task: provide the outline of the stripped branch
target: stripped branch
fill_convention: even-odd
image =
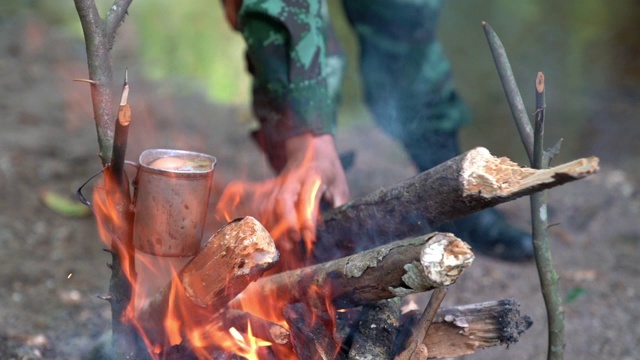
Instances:
[[[482,23],[496,66],[509,105],[519,133],[529,159],[532,163],[533,159],[533,130],[518,87],[509,62],[504,46],[495,32],[489,24],[483,21]]]
[[[548,347],[547,358],[551,360],[559,360],[564,358],[564,312],[562,308],[562,301],[560,297],[559,278],[554,269],[551,253],[548,234],[547,191],[542,192],[531,195],[531,209],[534,251],[542,293],[547,311],[548,327]],[[544,169],[548,167],[550,159],[543,147],[544,131],[545,98],[544,94],[545,86],[543,72],[538,72],[535,85],[536,93],[536,110],[534,140],[534,158],[531,166],[537,169]]]
[[[521,139],[531,163],[532,168],[544,171],[549,167],[550,160],[559,151],[560,141],[548,152],[543,149],[544,126],[544,118],[546,105],[544,92],[545,88],[544,77],[542,71],[537,74],[535,85],[536,96],[535,127],[533,132],[517,85],[514,77],[504,48],[496,33],[487,23],[483,22],[484,30],[509,104]],[[559,360],[564,358],[564,314],[561,306],[560,291],[558,283],[559,279],[553,268],[547,229],[548,225],[547,202],[546,190],[531,195],[531,206],[534,253],[547,313],[549,332],[547,359]]]

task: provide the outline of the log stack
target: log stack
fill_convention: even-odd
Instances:
[[[272,345],[258,351],[259,359],[282,358],[348,359],[399,358],[407,346],[418,343],[423,350],[418,358],[440,358],[460,356],[485,347],[514,343],[531,324],[529,317],[520,315],[517,302],[508,300],[431,310],[433,314],[400,314],[399,299],[409,294],[447,288],[473,263],[474,255],[468,245],[454,234],[430,232],[432,226],[526,195],[590,175],[598,170],[597,158],[580,159],[548,170],[522,168],[506,159],[493,157],[486,149],[477,148],[406,181],[335,209],[324,215],[319,227],[314,263],[307,267],[264,276],[265,272],[278,261],[278,253],[270,235],[255,219],[248,217],[235,220],[217,232],[186,267],[175,275],[170,283],[139,311],[138,318],[151,346],[167,345],[162,322],[171,307],[182,309],[181,314],[198,314],[189,324],[198,328],[199,338],[184,337],[181,346],[197,356],[218,359],[234,358],[213,343],[202,340],[209,334],[216,336],[232,327],[241,333],[249,332]],[[281,322],[244,311],[241,306],[244,299],[260,299],[263,303],[280,306]],[[419,317],[427,318],[426,336],[415,337]]]

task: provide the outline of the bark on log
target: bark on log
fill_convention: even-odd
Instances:
[[[445,222],[524,196],[588,176],[598,171],[598,159],[594,157],[580,159],[548,169],[535,170],[521,167],[504,157],[498,158],[491,155],[487,149],[479,147],[471,150],[416,176],[385,189],[381,189],[364,198],[353,201],[326,213],[318,225],[316,242],[313,256],[316,263],[350,255],[395,240],[427,233]]]
[[[395,242],[344,258],[300,269],[293,270],[261,278],[246,289],[234,302],[240,302],[243,297],[254,298],[270,298],[271,302],[282,303],[304,302],[318,309],[326,309],[327,303],[332,303],[339,308],[353,307],[399,296],[403,296],[453,284],[466,268],[472,263],[474,256],[468,245],[450,233],[433,233],[415,238]],[[232,307],[239,306],[232,303]]]
[[[153,343],[161,343],[164,339],[163,322],[170,305],[188,317],[182,322],[190,321],[192,326],[198,326],[197,321],[203,321],[224,308],[227,303],[278,261],[279,254],[270,235],[258,221],[251,217],[246,217],[231,222],[214,234],[196,256],[175,276],[170,283],[139,311],[137,318]],[[196,316],[196,312],[202,312],[205,316]]]
[[[521,316],[519,309],[520,304],[512,298],[481,303],[440,309],[427,333],[424,343],[428,347],[429,358],[453,358],[473,353],[480,349],[496,346],[513,344],[517,342],[522,334],[532,326],[532,320],[527,316]],[[405,324],[417,323],[421,313],[413,313],[410,320],[405,321]]]

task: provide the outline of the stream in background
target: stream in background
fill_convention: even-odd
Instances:
[[[534,107],[534,81],[537,71],[545,72],[547,106],[546,145],[550,146],[561,137],[565,139],[557,163],[584,156],[597,155],[606,163],[638,170],[639,107],[640,51],[640,7],[636,0],[621,0],[610,2],[599,0],[565,1],[540,0],[532,1],[493,0],[479,1],[450,0],[445,3],[440,22],[439,36],[452,63],[456,84],[473,111],[475,121],[461,133],[463,148],[483,145],[498,155],[506,155],[524,165],[527,161],[510,114],[481,25],[483,20],[491,24],[503,41],[527,107],[532,114]],[[114,55],[118,64],[134,53],[141,58],[145,75],[154,79],[184,87],[185,91],[204,90],[213,101],[245,106],[249,103],[249,79],[246,74],[243,54],[244,44],[240,36],[231,31],[224,18],[220,1],[203,1],[137,0],[132,3],[128,17],[117,38]],[[360,81],[357,70],[357,47],[353,36],[341,13],[340,2],[330,1],[334,24],[348,52],[350,62],[344,89],[344,101],[339,120],[341,127],[370,124],[371,120],[361,100]],[[0,19],[27,11],[39,11],[53,24],[81,37],[81,29],[72,1],[34,1],[4,0],[0,8]],[[110,5],[111,1],[102,0],[97,3],[103,14]]]

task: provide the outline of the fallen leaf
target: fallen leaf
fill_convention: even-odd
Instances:
[[[85,217],[90,215],[91,211],[88,207],[76,200],[49,190],[40,191],[40,198],[44,205],[56,213],[68,217]]]

